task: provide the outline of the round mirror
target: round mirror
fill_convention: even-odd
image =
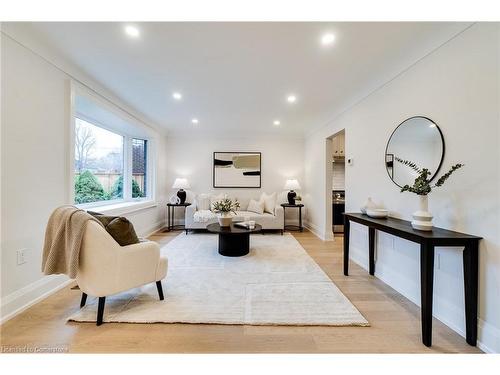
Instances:
[[[390,138],[386,147],[385,160],[386,168],[389,176],[395,184],[401,187],[407,184],[412,185],[418,173],[412,168],[404,164],[404,160],[413,163],[420,168],[427,168],[431,173],[430,179],[435,177],[442,163],[444,156],[444,139],[442,133],[437,124],[428,118],[420,116],[416,116],[408,119],[403,122],[395,129]]]

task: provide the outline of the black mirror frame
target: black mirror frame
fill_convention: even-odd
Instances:
[[[439,126],[430,118],[425,116],[417,115],[418,116],[413,116],[406,119],[399,124],[393,131],[388,139],[384,155],[384,166],[386,170],[387,174],[392,182],[399,187],[401,188],[403,187],[394,181],[390,174],[386,164],[386,156],[388,151],[388,147],[391,139],[394,134],[398,129],[402,125],[407,121],[411,119],[417,118],[421,118],[429,121],[435,125],[438,131],[441,138],[442,144],[442,153],[440,162],[436,170],[431,177],[429,181],[432,181],[437,175],[443,163],[445,155],[445,145],[444,136]]]

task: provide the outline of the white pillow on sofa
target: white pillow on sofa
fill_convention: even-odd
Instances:
[[[211,208],[211,203],[210,196],[207,194],[199,194],[196,201],[197,203],[197,210],[210,210]]]
[[[275,209],[277,197],[277,193],[275,192],[269,195],[264,192],[261,195],[259,202],[263,204],[264,208],[264,212],[266,212],[274,215],[275,213]]]
[[[251,199],[248,205],[247,211],[253,212],[259,214],[263,214],[264,212],[264,204],[263,202],[259,202],[255,200]]]

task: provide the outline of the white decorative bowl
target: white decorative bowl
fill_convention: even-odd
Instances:
[[[389,211],[385,209],[368,209],[367,208],[366,213],[369,217],[376,218],[384,218],[388,217]]]

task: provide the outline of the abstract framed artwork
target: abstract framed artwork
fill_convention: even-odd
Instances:
[[[213,152],[213,188],[261,188],[261,152]]]

